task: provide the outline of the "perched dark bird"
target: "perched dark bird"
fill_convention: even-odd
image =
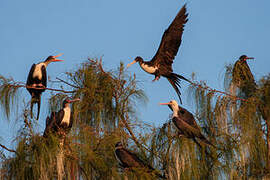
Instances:
[[[33,112],[32,114],[33,106],[36,102],[38,104],[37,121],[39,118],[40,107],[41,99],[41,94],[46,90],[44,89],[34,89],[37,88],[46,88],[47,86],[47,77],[46,68],[50,62],[63,61],[56,58],[60,56],[63,54],[60,54],[55,56],[50,56],[43,62],[41,62],[37,64],[33,64],[28,75],[27,81],[26,86],[27,84],[27,89],[31,96],[31,109],[30,107],[31,115],[31,119],[33,116]]]
[[[59,111],[56,113],[57,112],[52,112],[51,116],[46,118],[46,127],[43,136],[46,137],[47,137],[50,132],[56,133],[57,134],[61,136],[66,136],[64,135],[68,134],[71,129],[73,124],[73,120],[71,112],[70,103],[72,103],[81,100],[77,98],[75,99],[66,98],[63,102],[63,108]]]
[[[193,115],[190,112],[183,108],[179,106],[175,100],[173,100],[168,103],[160,103],[160,105],[168,105],[169,107],[173,112],[172,120],[175,125],[179,131],[179,135],[182,135],[188,138],[189,138],[193,139],[195,143],[199,145],[201,147],[200,143],[195,139],[197,138],[206,144],[211,145],[214,147],[215,147],[212,143],[205,138],[201,132],[201,131],[195,120]]]
[[[182,40],[182,36],[184,28],[185,23],[189,20],[187,18],[188,14],[186,12],[186,5],[184,5],[178,13],[173,21],[163,34],[161,42],[158,50],[155,55],[152,59],[151,61],[144,61],[142,57],[136,57],[134,61],[127,65],[127,67],[128,67],[137,62],[139,62],[139,64],[142,69],[148,73],[155,75],[155,79],[153,81],[157,80],[162,76],[168,79],[168,80],[175,90],[181,102],[181,98],[180,96],[181,94],[179,89],[180,87],[180,79],[190,82],[189,80],[184,77],[173,72],[172,66],[173,62],[174,59],[177,54],[180,45]]]
[[[121,166],[122,167],[125,169],[140,168],[147,168],[147,171],[152,172],[154,171],[156,176],[157,176],[164,179],[165,177],[157,172],[154,168],[149,165],[147,165],[140,159],[136,155],[125,148],[123,146],[121,142],[117,142],[115,146],[115,155]]]
[[[233,84],[237,86],[241,91],[245,93],[246,97],[248,97],[254,92],[256,88],[256,84],[254,78],[254,77],[247,63],[247,60],[251,59],[255,59],[252,57],[247,57],[246,55],[242,55],[236,62],[234,65],[232,73],[232,80]]]

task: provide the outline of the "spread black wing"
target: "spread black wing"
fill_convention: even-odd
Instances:
[[[186,12],[186,5],[184,5],[179,12],[173,21],[163,34],[162,38],[158,51],[150,62],[154,65],[156,64],[167,65],[171,66],[175,57],[177,54],[180,45],[182,40],[182,36],[184,28],[185,23],[189,20],[187,18],[188,14]]]

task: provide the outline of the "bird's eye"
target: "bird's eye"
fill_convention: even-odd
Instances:
[[[180,113],[183,114],[186,112],[182,110],[181,111],[180,109]]]

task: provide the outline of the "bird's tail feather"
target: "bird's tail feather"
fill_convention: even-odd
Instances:
[[[37,116],[37,121],[39,119],[40,107],[41,102],[41,98],[40,94],[33,94],[32,98],[31,99],[30,114],[31,118],[33,118],[33,105],[36,104],[38,105]]]
[[[171,73],[169,76],[165,76],[168,80],[175,90],[179,98],[181,105],[182,103],[181,96],[180,98],[181,93],[179,89],[181,88],[180,84],[181,80],[182,79],[186,81],[191,83],[191,81],[190,81],[184,77],[175,73]]]
[[[214,145],[208,140],[203,136],[203,137],[199,139],[204,143],[208,145],[210,145],[215,148],[217,147]]]
[[[37,121],[39,119],[40,109],[41,102],[41,98],[40,97],[42,96],[39,96],[39,99],[37,103],[38,104],[38,108],[37,117]]]
[[[181,75],[175,73],[171,73],[178,77],[178,79],[183,79],[184,80],[192,84],[192,82],[186,78]],[[179,81],[180,81],[181,80],[179,80]]]

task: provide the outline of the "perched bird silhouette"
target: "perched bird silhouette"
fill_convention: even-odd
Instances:
[[[148,73],[155,75],[154,81],[158,80],[162,76],[168,79],[168,80],[175,90],[179,98],[181,103],[182,103],[180,95],[181,95],[180,89],[180,80],[182,79],[186,81],[190,82],[189,80],[182,76],[173,72],[172,66],[174,58],[177,54],[180,45],[182,40],[182,36],[184,28],[185,23],[188,21],[186,11],[186,5],[184,5],[178,13],[173,21],[163,34],[161,42],[158,50],[154,56],[151,61],[144,61],[142,57],[139,56],[135,58],[135,60],[126,66],[128,67],[137,62],[139,62],[140,67]]]
[[[141,168],[148,168],[146,169],[150,172],[153,172],[154,170],[155,175],[159,177],[160,178],[165,179],[165,176],[162,175],[157,172],[154,168],[149,165],[145,164],[141,159],[139,159],[137,155],[131,152],[125,148],[123,146],[121,142],[117,142],[115,146],[115,154],[116,158],[119,162],[119,163],[124,169]]]
[[[46,88],[47,86],[47,75],[46,68],[50,62],[64,61],[56,58],[60,56],[63,54],[60,54],[55,56],[50,56],[43,62],[41,62],[37,64],[33,64],[28,75],[27,81],[26,83],[28,92],[30,93],[31,97],[31,105],[30,110],[31,114],[31,118],[33,118],[33,112],[32,114],[33,106],[36,102],[38,106],[37,117],[37,121],[39,118],[40,109],[41,99],[41,94],[46,90],[44,89],[35,89],[38,88]]]
[[[47,137],[50,132],[56,133],[57,134],[61,136],[66,136],[70,131],[72,127],[73,123],[73,119],[70,106],[70,102],[71,103],[81,100],[77,98],[75,99],[70,99],[68,96],[63,102],[63,107],[61,110],[56,113],[57,112],[52,112],[50,117],[47,117],[46,122],[46,127],[43,136],[46,137]]]
[[[249,96],[254,92],[256,88],[256,84],[254,78],[254,77],[247,63],[247,60],[254,59],[253,57],[247,57],[246,55],[242,55],[236,62],[234,65],[232,73],[232,83],[238,87],[243,92],[244,92],[247,97],[251,97]]]
[[[160,103],[160,105],[168,105],[169,107],[173,112],[172,121],[179,131],[179,135],[182,135],[188,138],[191,138],[197,145],[201,147],[200,143],[195,139],[197,138],[204,143],[211,146],[215,147],[211,142],[207,140],[203,134],[202,134],[200,129],[195,120],[193,115],[190,112],[183,108],[179,106],[177,102],[174,100],[171,101],[167,103]]]

